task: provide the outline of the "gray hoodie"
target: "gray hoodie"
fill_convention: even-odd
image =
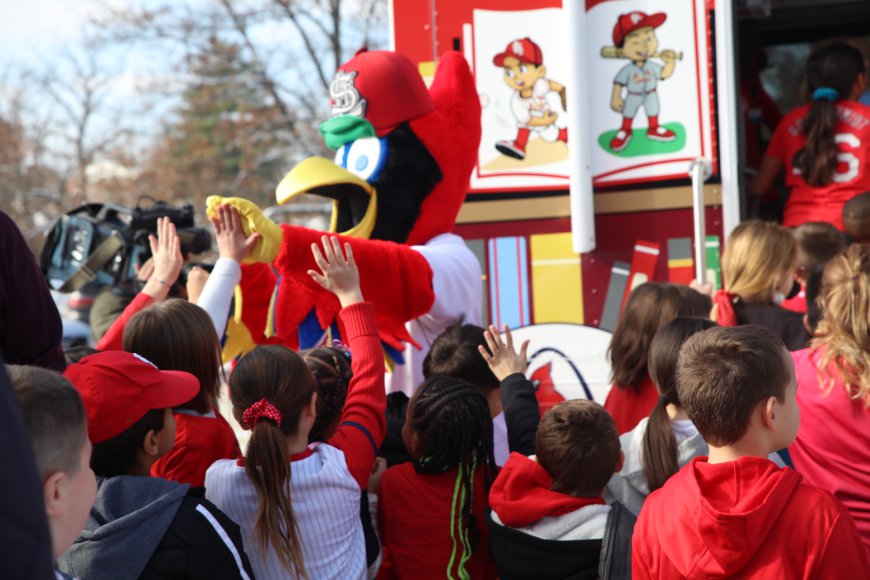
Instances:
[[[135,579],[140,576],[168,529],[189,489],[189,485],[150,477],[119,476],[106,479],[99,477],[97,497],[84,530],[69,550],[58,559],[58,567],[67,574],[89,580],[116,580]]]
[[[650,494],[643,468],[643,440],[649,418],[644,418],[633,430],[623,434],[620,438],[621,447],[625,457],[623,469],[613,475],[604,491],[604,498],[607,503],[618,501],[634,514],[638,516],[646,498]],[[678,464],[680,469],[696,456],[707,455],[709,447],[689,420],[678,420],[671,423],[677,443],[678,451]]]
[[[646,498],[650,494],[643,468],[643,441],[649,418],[644,418],[634,429],[620,436],[620,442],[624,457],[623,469],[612,476],[604,491],[603,497],[608,504],[618,501],[634,514],[638,516]],[[683,419],[670,421],[677,442],[678,454],[678,467],[681,468],[696,457],[708,455],[709,447],[690,420]],[[786,465],[775,451],[767,457],[780,468]]]

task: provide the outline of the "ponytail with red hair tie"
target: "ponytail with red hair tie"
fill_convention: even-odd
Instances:
[[[716,322],[721,326],[737,326],[738,322],[736,316],[733,305],[736,296],[723,289],[719,289],[713,296],[713,303],[716,308]]]
[[[273,421],[276,425],[280,426],[282,420],[282,416],[279,410],[266,399],[262,398],[244,411],[242,417],[242,428],[246,430],[251,430],[259,420],[264,419]]]

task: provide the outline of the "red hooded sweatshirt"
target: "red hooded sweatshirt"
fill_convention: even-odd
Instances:
[[[698,457],[684,467],[661,488],[649,496],[636,524],[632,545],[632,570],[634,579],[657,578],[763,578],[778,579],[843,578],[870,578],[870,567],[855,526],[846,508],[828,493],[801,482],[801,476],[790,468],[781,469],[766,459],[750,457],[719,464],[709,464],[706,457]]]

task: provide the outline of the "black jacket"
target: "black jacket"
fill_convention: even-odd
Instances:
[[[151,477],[118,476],[106,479],[98,479],[98,495],[85,528],[70,549],[58,559],[58,567],[65,573],[88,580],[179,579],[237,579],[254,576],[244,550],[240,527],[204,497],[202,488],[191,489],[188,485]]]

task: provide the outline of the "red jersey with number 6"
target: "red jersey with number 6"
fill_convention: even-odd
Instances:
[[[809,221],[827,221],[843,231],[842,206],[849,200],[859,194],[870,190],[870,160],[866,148],[870,143],[870,107],[848,100],[835,103],[840,119],[836,129],[835,140],[838,148],[837,165],[832,181],[825,186],[813,188],[807,184],[795,164],[806,144],[806,137],[802,129],[802,123],[809,109],[809,104],[790,111],[778,125],[765,154],[782,161],[786,169],[785,181],[791,192],[785,207],[783,222],[785,226],[793,227]]]

